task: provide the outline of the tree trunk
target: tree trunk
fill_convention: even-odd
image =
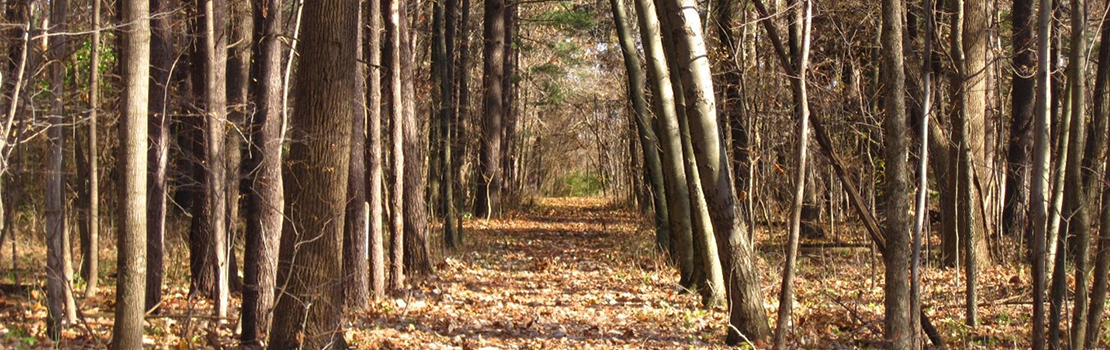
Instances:
[[[119,155],[120,178],[119,217],[116,302],[112,341],[112,349],[137,349],[142,347],[144,310],[143,292],[145,288],[146,228],[147,202],[146,193],[148,106],[150,74],[150,25],[149,0],[129,0],[122,3],[121,23],[130,23],[119,31],[122,37],[121,68],[124,85],[121,104],[122,110],[119,126],[121,145]]]
[[[795,116],[798,124],[797,141],[797,169],[790,227],[779,298],[780,302],[775,343],[776,348],[786,349],[786,335],[791,322],[793,303],[793,282],[797,256],[798,242],[802,231],[803,209],[805,199],[807,176],[807,152],[809,133],[809,112],[806,77],[809,51],[812,3],[807,0],[802,0],[800,7],[803,12],[800,44],[799,49],[794,57],[794,73],[792,79],[792,83],[795,99]],[[810,193],[816,189],[810,188]]]
[[[457,13],[457,0],[447,0],[444,5],[442,56],[442,64],[440,82],[441,100],[443,104],[440,109],[441,155],[440,174],[442,182],[443,223],[444,240],[448,248],[455,248],[461,246],[462,242],[458,231],[455,226],[456,207],[454,194],[455,190],[455,183],[452,169],[454,160],[452,159],[453,133],[458,105],[455,78],[455,53]]]
[[[660,139],[662,162],[661,170],[664,176],[664,190],[667,195],[667,207],[671,237],[670,245],[673,259],[677,260],[681,278],[680,284],[685,287],[692,286],[693,259],[692,230],[690,200],[687,177],[684,166],[685,162],[682,149],[677,116],[678,108],[662,34],[661,19],[652,0],[635,0],[638,20],[648,68],[648,77],[653,98],[653,109],[656,116],[655,127]]]
[[[634,110],[636,130],[644,158],[644,167],[645,179],[652,194],[656,228],[656,245],[662,251],[666,251],[669,246],[668,213],[666,206],[667,200],[659,154],[655,149],[658,144],[652,127],[653,123],[644,94],[644,74],[640,64],[635,40],[630,31],[623,1],[619,0],[610,0],[617,32],[621,47],[628,78],[627,90]]]
[[[100,77],[99,73],[100,57],[99,47],[100,41],[100,14],[101,4],[99,0],[94,0],[92,12],[92,47],[90,61],[90,68],[89,89],[89,125],[87,150],[88,154],[88,194],[87,198],[88,210],[87,234],[85,248],[86,255],[83,260],[82,275],[87,284],[84,293],[85,298],[95,297],[98,287],[99,269],[99,171],[97,125],[99,102],[99,89]]]
[[[1030,185],[1030,178],[1027,174],[1030,168],[1033,134],[1036,57],[1034,38],[1034,0],[1014,0],[1012,8],[1012,19],[1013,23],[1012,34],[1013,65],[1011,99],[1011,117],[1009,147],[1007,155],[1006,191],[1004,199],[1003,216],[1004,229],[1007,234],[1017,237],[1024,236],[1029,227]]]
[[[227,316],[229,292],[228,260],[230,251],[228,243],[227,224],[227,205],[226,151],[224,147],[227,127],[226,92],[226,48],[226,0],[204,0],[204,41],[206,57],[205,66],[206,147],[205,158],[206,193],[209,242],[211,245],[208,250],[210,265],[215,271],[214,312],[220,319]]]
[[[404,157],[403,168],[403,191],[405,202],[403,210],[404,222],[404,268],[410,276],[426,276],[434,273],[428,236],[428,215],[425,199],[427,179],[424,175],[427,166],[426,162],[428,150],[423,136],[426,132],[423,121],[418,121],[415,112],[415,80],[414,70],[415,58],[413,53],[411,21],[408,11],[408,5],[400,7],[400,71],[402,100],[403,122],[398,124],[403,132],[402,136]]]
[[[1086,88],[1086,60],[1087,54],[1085,38],[1086,27],[1086,0],[1072,0],[1072,25],[1069,81],[1072,85],[1072,124],[1068,157],[1065,184],[1065,196],[1067,200],[1064,212],[1068,214],[1068,234],[1074,234],[1075,238],[1075,290],[1073,316],[1071,324],[1070,349],[1083,350],[1086,344],[1086,321],[1088,309],[1088,248],[1090,236],[1090,226],[1087,203],[1088,195],[1085,185],[1083,170],[1086,130],[1085,104]]]
[[[254,169],[251,174],[246,223],[244,261],[244,282],[241,341],[245,345],[259,344],[269,334],[271,310],[274,304],[279,243],[283,222],[284,191],[281,169],[282,133],[281,67],[282,57],[281,35],[283,26],[281,12],[271,10],[282,8],[282,0],[252,1],[254,21],[255,40],[252,49],[256,62],[252,67],[254,77],[251,88],[256,109],[252,118],[249,169]]]
[[[286,166],[287,178],[299,180],[285,183],[287,221],[283,227],[279,257],[278,283],[283,289],[282,296],[277,299],[269,349],[344,347],[342,337],[342,258],[337,252],[342,250],[343,227],[334,223],[343,222],[346,187],[334,185],[347,183],[349,169],[350,135],[354,109],[356,79],[352,73],[357,71],[357,41],[347,39],[356,37],[359,1],[350,0],[324,0],[304,2],[305,30],[303,34],[300,65],[297,71],[295,107],[291,121],[291,141]]]
[[[366,55],[369,75],[366,83],[368,128],[367,166],[368,170],[367,182],[369,208],[368,237],[370,263],[370,285],[374,300],[379,300],[385,295],[386,281],[384,245],[383,214],[384,205],[382,181],[383,173],[382,138],[382,86],[381,51],[382,13],[381,0],[369,0],[364,6],[363,15],[368,24],[365,35],[367,40],[363,53]]]
[[[390,216],[392,240],[391,251],[391,267],[390,290],[400,291],[404,286],[404,220],[403,216],[404,206],[403,190],[404,172],[403,132],[402,127],[404,120],[402,96],[401,59],[401,25],[399,12],[402,0],[389,0],[383,3],[383,13],[388,13],[385,29],[389,42],[383,46],[383,58],[388,59],[382,66],[385,70],[385,76],[388,83],[383,85],[383,96],[388,96],[388,110],[390,118],[391,136],[392,173],[393,185],[390,190],[390,199],[391,205]]]
[[[883,48],[881,59],[881,75],[886,83],[882,95],[885,118],[883,124],[885,137],[883,157],[887,171],[882,191],[884,235],[886,239],[885,268],[885,340],[890,342],[893,349],[908,349],[913,347],[915,332],[910,312],[909,265],[910,251],[909,232],[911,228],[908,218],[909,208],[909,183],[907,173],[908,139],[900,135],[907,134],[905,109],[905,78],[902,42],[902,18],[904,11],[902,3],[896,0],[884,0],[882,4],[882,27],[881,44]]]
[[[505,16],[506,8],[504,0],[487,0],[485,4],[484,26],[483,83],[485,89],[483,134],[479,162],[479,181],[475,206],[475,216],[487,218],[499,216],[501,195],[501,153],[502,121],[504,114],[503,94],[505,69],[504,60],[506,52],[506,29]]]
[[[234,242],[239,236],[241,185],[243,178],[243,149],[245,136],[248,132],[246,125],[249,102],[249,93],[252,53],[253,33],[254,29],[251,5],[248,1],[232,0],[230,7],[232,14],[229,19],[231,23],[230,39],[232,44],[228,51],[230,56],[227,60],[227,85],[231,110],[228,116],[230,125],[225,131],[226,179],[226,217],[229,275],[229,284],[232,291],[241,292],[243,284],[239,277],[234,247]]]
[[[148,101],[151,118],[149,123],[150,139],[148,178],[148,201],[146,244],[146,286],[145,305],[148,311],[158,307],[162,300],[162,284],[164,273],[164,239],[166,230],[167,196],[167,176],[169,164],[169,130],[171,107],[170,101],[171,81],[171,73],[174,63],[173,33],[171,28],[172,18],[168,16],[157,16],[151,19],[151,82]],[[171,11],[174,3],[170,0],[157,0],[150,3],[151,10],[156,13]],[[90,139],[90,147],[95,142]],[[91,158],[89,164],[95,164]]]
[[[64,109],[66,73],[65,63],[68,53],[67,36],[55,36],[51,43],[54,47],[49,58],[51,98],[48,133],[50,153],[45,172],[47,176],[46,192],[44,196],[47,245],[47,280],[48,312],[47,334],[53,339],[60,339],[62,328],[76,323],[76,308],[71,286],[72,277],[72,269],[66,266],[66,256],[71,247],[67,245],[69,232],[68,231],[65,185],[64,179],[66,122]],[[68,0],[56,0],[51,3],[50,23],[49,33],[63,33],[67,32]]]
[[[349,172],[347,186],[346,214],[343,241],[343,265],[345,304],[350,311],[361,311],[369,305],[370,290],[369,283],[368,211],[366,193],[367,178],[366,165],[366,116],[365,67],[360,63],[355,74],[355,88],[356,97],[353,102],[353,113],[350,147]],[[356,53],[359,58],[363,57],[363,47],[362,42],[364,14],[359,6]]]
[[[1034,112],[1035,110],[1032,172],[1030,178],[1031,223],[1033,227],[1032,254],[1033,326],[1031,331],[1032,349],[1043,350],[1045,341],[1044,335],[1045,317],[1044,309],[1046,240],[1048,212],[1048,204],[1050,151],[1051,81],[1051,68],[1049,64],[1051,35],[1052,0],[1039,0],[1037,47],[1037,84]]]
[[[668,30],[663,33],[675,43],[675,61],[685,63],[679,73],[685,88],[686,111],[701,180],[718,246],[722,248],[722,265],[727,273],[726,282],[730,291],[730,318],[727,342],[731,345],[739,343],[745,337],[751,341],[767,339],[770,335],[770,328],[763,307],[763,298],[758,275],[754,269],[755,254],[748,239],[747,227],[737,212],[735,195],[731,187],[731,175],[728,159],[722,147],[716,114],[714,91],[700,17],[697,11],[697,3],[692,0],[660,0],[663,10],[670,18]]]

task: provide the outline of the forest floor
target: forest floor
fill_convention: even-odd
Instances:
[[[375,304],[369,311],[348,316],[346,339],[356,349],[383,349],[722,348],[726,311],[700,309],[697,297],[678,288],[678,275],[653,248],[653,235],[644,218],[629,209],[617,207],[603,198],[546,198],[497,220],[467,220],[464,225],[466,248],[446,254],[435,276],[416,281],[409,289]],[[866,244],[827,239],[803,242],[795,288],[794,340],[800,348],[815,349],[871,348],[880,345],[883,304],[882,258],[872,255]],[[963,274],[955,269],[925,269],[923,296],[926,312],[950,345],[959,348],[1027,348],[1030,317],[1029,274],[1021,265],[997,264],[980,274],[980,326],[973,330],[963,326]],[[100,293],[91,299],[78,298],[83,320],[66,331],[60,345],[44,340],[45,309],[41,283],[28,288],[14,286],[9,254],[0,255],[0,348],[103,348],[110,337],[114,256],[108,248],[102,256],[105,272]],[[169,264],[167,290],[162,313],[148,317],[147,343],[157,348],[234,348],[235,319],[214,327],[209,301],[187,295],[186,264]],[[783,227],[760,227],[757,237],[766,309],[773,324],[781,273]],[[20,241],[20,274],[23,281],[42,281],[44,248],[40,237]],[[169,240],[171,261],[187,261],[179,238]],[[238,315],[238,297],[233,300],[229,315]],[[844,237],[861,235],[844,231]]]

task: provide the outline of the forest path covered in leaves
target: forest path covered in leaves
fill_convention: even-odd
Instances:
[[[637,215],[630,210],[611,207],[608,200],[600,198],[551,198],[540,200],[526,212],[508,214],[500,220],[470,220],[465,225],[466,249],[453,253],[439,266],[440,273],[403,294],[383,302],[374,312],[355,319],[348,329],[347,339],[357,348],[453,348],[476,349],[485,347],[505,349],[596,348],[684,348],[708,345],[707,340],[720,338],[724,312],[698,310],[695,296],[678,292],[677,274],[653,252],[651,231],[641,231]]]

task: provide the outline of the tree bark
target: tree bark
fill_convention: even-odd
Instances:
[[[504,60],[506,49],[505,35],[506,29],[505,16],[506,8],[504,0],[490,0],[485,2],[484,26],[483,83],[485,87],[483,107],[484,111],[483,134],[479,160],[479,181],[475,206],[475,216],[488,218],[497,217],[500,211],[501,189],[501,153],[502,121],[504,114],[503,94],[505,69]]]
[[[1088,192],[1085,187],[1084,175],[1087,171],[1083,169],[1086,134],[1086,118],[1085,114],[1086,104],[1086,59],[1087,55],[1085,35],[1086,29],[1086,0],[1072,0],[1071,26],[1072,25],[1069,81],[1072,85],[1072,114],[1071,145],[1068,149],[1068,168],[1066,173],[1065,188],[1067,203],[1065,211],[1069,216],[1067,233],[1075,235],[1075,256],[1074,260],[1075,276],[1075,298],[1071,324],[1070,349],[1083,350],[1086,344],[1086,321],[1088,309],[1088,248],[1090,236],[1090,225],[1087,206]]]
[[[164,243],[167,206],[167,176],[169,164],[169,128],[171,108],[169,92],[171,91],[171,77],[174,61],[173,34],[171,27],[172,18],[168,16],[157,16],[151,19],[151,82],[148,101],[151,118],[149,123],[150,139],[148,178],[148,199],[146,253],[146,288],[145,305],[148,310],[156,309],[162,300],[162,284],[164,273]],[[174,3],[170,0],[155,0],[150,3],[151,10],[156,13],[170,12]],[[94,145],[91,138],[90,146]]]
[[[675,61],[684,63],[680,74],[685,90],[686,112],[701,180],[718,246],[722,248],[722,261],[730,298],[730,320],[726,342],[731,345],[737,344],[745,337],[751,341],[767,339],[770,335],[770,328],[763,307],[763,298],[758,276],[754,269],[755,255],[747,236],[747,227],[737,212],[735,195],[731,187],[731,174],[727,156],[723,150],[717,121],[714,92],[705,43],[702,37],[703,30],[696,2],[692,0],[659,0],[659,4],[670,18],[669,27],[664,35],[675,43]]]
[[[384,245],[383,212],[384,206],[382,181],[384,160],[382,154],[382,71],[381,67],[382,59],[382,13],[381,0],[369,0],[365,5],[364,14],[368,26],[365,30],[367,43],[363,49],[367,59],[368,78],[366,86],[368,115],[368,132],[367,162],[368,172],[367,181],[369,212],[368,231],[370,263],[370,284],[374,300],[379,300],[385,295],[386,285],[386,274]]]
[[[227,18],[225,0],[204,0],[204,41],[206,57],[205,64],[205,96],[206,118],[205,187],[207,206],[208,232],[211,246],[207,249],[211,265],[215,270],[214,312],[219,318],[227,317],[229,292],[228,259],[230,254],[227,229],[227,212],[228,200],[226,190],[227,185],[226,166],[227,161],[225,143],[227,126],[226,73],[227,52],[223,49],[227,44],[225,23]]]
[[[1034,116],[1036,55],[1034,37],[1034,0],[1014,0],[1011,13],[1013,25],[1012,36],[1013,65],[1011,99],[1011,117],[1009,147],[1007,155],[1006,191],[1004,199],[1003,216],[1004,229],[1008,235],[1024,235],[1029,228],[1030,193],[1029,195],[1030,180],[1029,176],[1033,138],[1033,120]]]
[[[636,4],[638,21],[648,69],[648,78],[653,98],[653,110],[656,116],[655,127],[660,140],[662,171],[664,178],[664,190],[667,195],[667,207],[671,237],[670,244],[673,259],[677,260],[681,278],[680,284],[685,287],[692,286],[693,259],[692,230],[689,188],[685,169],[677,116],[678,110],[675,91],[662,36],[662,24],[654,3],[650,0],[635,0]]]
[[[244,281],[241,342],[245,345],[258,345],[269,334],[271,310],[274,304],[279,243],[283,222],[284,195],[281,168],[282,138],[282,94],[281,66],[282,58],[281,35],[283,28],[281,11],[275,10],[283,7],[281,0],[252,1],[255,37],[252,49],[256,62],[252,67],[254,77],[251,88],[256,109],[252,118],[249,169],[253,169],[250,175],[250,187],[247,210],[244,257]]]
[[[809,130],[809,113],[806,77],[809,53],[812,3],[807,0],[803,0],[800,5],[803,12],[800,46],[794,58],[794,72],[792,82],[794,92],[797,127],[797,161],[798,166],[795,181],[794,194],[786,256],[783,269],[783,276],[780,292],[777,328],[775,338],[775,348],[786,349],[786,336],[791,323],[793,303],[793,282],[797,256],[798,242],[802,231],[803,209],[805,198],[807,177],[807,166]],[[810,188],[810,193],[816,189]]]
[[[1051,35],[1052,0],[1039,0],[1037,47],[1037,85],[1034,112],[1033,157],[1032,172],[1030,178],[1030,186],[1031,224],[1033,228],[1033,238],[1031,242],[1032,262],[1033,326],[1031,331],[1032,349],[1043,350],[1045,342],[1044,334],[1045,318],[1044,306],[1045,288],[1045,256],[1048,210],[1048,203],[1050,151],[1051,81],[1051,68],[1049,64]]]
[[[279,257],[278,286],[282,293],[278,298],[272,326],[270,349],[308,348],[313,349],[342,345],[342,259],[338,253],[342,248],[343,227],[337,224],[343,220],[347,187],[334,184],[346,184],[349,171],[350,133],[354,110],[356,77],[351,72],[357,72],[356,46],[362,43],[348,39],[356,36],[359,1],[351,0],[306,1],[303,6],[305,23],[300,65],[297,71],[295,107],[291,121],[291,142],[285,169],[287,178],[298,180],[285,183],[287,221],[283,226]]]
[[[623,1],[619,0],[610,0],[618,37],[621,47],[628,79],[627,89],[633,108],[637,133],[644,159],[644,167],[645,179],[652,194],[652,203],[654,208],[656,229],[656,246],[662,251],[667,251],[669,246],[668,213],[666,205],[667,200],[659,154],[655,149],[659,147],[652,127],[653,123],[644,94],[644,73],[641,66],[636,46],[636,41],[630,31]]]
[[[249,133],[246,123],[250,105],[249,94],[252,60],[252,47],[254,30],[251,4],[244,0],[230,0],[230,46],[227,51],[230,56],[227,60],[227,87],[231,111],[228,115],[229,126],[225,132],[226,180],[225,184],[226,194],[226,215],[229,285],[232,291],[242,292],[243,284],[239,277],[233,242],[239,237],[241,187],[244,177],[243,157],[245,136]]]
[[[428,237],[428,216],[425,197],[427,180],[424,174],[427,167],[426,163],[428,150],[423,136],[426,132],[423,121],[418,121],[415,112],[415,92],[414,57],[412,41],[411,21],[408,11],[408,6],[403,4],[399,10],[400,20],[400,70],[403,120],[401,124],[404,158],[403,166],[404,224],[404,268],[410,276],[426,276],[434,273],[431,257],[430,243]]]
[[[360,62],[355,73],[355,90],[356,98],[352,101],[354,114],[351,122],[352,128],[351,132],[349,170],[347,185],[346,214],[343,241],[343,265],[345,304],[350,311],[361,311],[369,305],[370,290],[369,285],[369,259],[367,191],[366,150],[367,122],[365,84],[366,79],[364,66]],[[359,5],[356,54],[359,58],[363,57],[363,47],[362,42],[364,13]]]
[[[882,27],[881,44],[883,48],[881,59],[881,75],[886,83],[882,95],[885,118],[883,122],[884,140],[883,158],[888,173],[882,187],[882,201],[884,210],[881,211],[884,235],[886,239],[885,266],[885,315],[884,322],[885,340],[891,343],[891,349],[912,349],[915,336],[910,305],[909,271],[910,245],[909,239],[910,223],[908,219],[909,207],[909,183],[907,173],[908,140],[902,136],[908,133],[905,112],[905,78],[902,42],[902,17],[904,13],[902,2],[895,0],[884,0],[882,4]]]
[[[403,189],[404,175],[403,126],[404,120],[401,69],[401,25],[399,12],[402,0],[389,0],[383,3],[383,13],[387,13],[385,29],[389,42],[383,46],[383,56],[387,61],[382,66],[385,70],[385,76],[388,83],[383,85],[383,96],[388,96],[388,112],[390,117],[391,137],[392,175],[393,182],[390,190],[391,249],[391,261],[390,290],[400,291],[404,286],[404,220],[403,216],[404,206]]]
[[[45,207],[47,262],[47,281],[48,313],[47,334],[54,340],[60,339],[62,328],[76,323],[76,307],[71,287],[72,269],[66,263],[66,257],[70,248],[68,244],[68,231],[65,182],[64,178],[66,122],[64,109],[66,73],[65,63],[69,50],[66,36],[56,36],[50,43],[52,47],[48,54],[50,73],[51,103],[49,113],[49,126],[47,131],[50,147],[49,158],[46,164],[47,183],[44,197]],[[67,32],[68,0],[56,0],[51,2],[50,13],[51,26],[47,30],[52,33],[63,33]]]
[[[144,308],[143,294],[145,289],[146,228],[147,202],[146,193],[148,106],[148,99],[150,56],[150,17],[148,0],[127,0],[122,3],[121,23],[129,24],[120,29],[122,39],[121,68],[124,85],[121,104],[122,110],[119,126],[121,145],[119,155],[120,190],[119,217],[116,302],[112,341],[112,349],[137,349],[142,347]]]

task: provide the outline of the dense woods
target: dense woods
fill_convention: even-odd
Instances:
[[[1098,349],[1110,346],[1106,313],[1110,267],[1110,0],[995,0],[850,1],[678,0],[250,0],[6,0],[0,32],[0,313],[0,348],[429,348],[433,345],[468,348],[950,348]]]

